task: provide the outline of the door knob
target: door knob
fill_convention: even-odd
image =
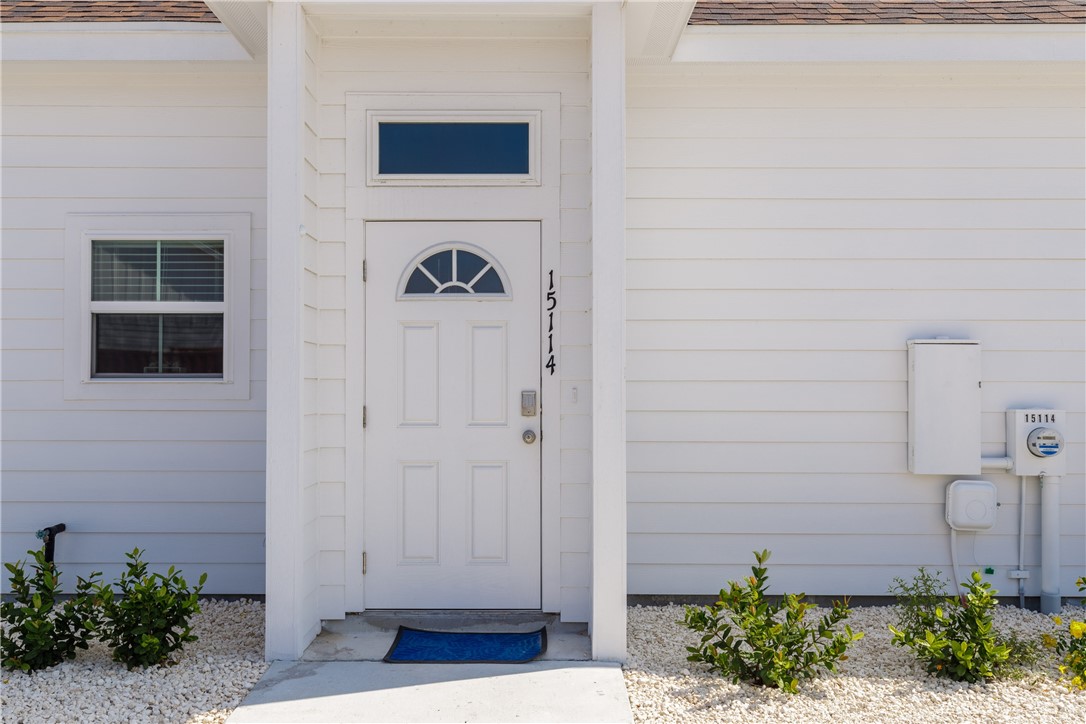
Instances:
[[[536,433],[531,429],[523,431],[522,438],[525,443],[530,445],[534,443],[537,437]]]

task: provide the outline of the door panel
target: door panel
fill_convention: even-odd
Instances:
[[[540,390],[540,225],[536,222],[370,222],[366,224],[366,405],[364,506],[365,598],[366,608],[539,608],[540,600],[540,442],[524,442],[523,431],[539,432],[539,416],[521,416],[521,391]]]

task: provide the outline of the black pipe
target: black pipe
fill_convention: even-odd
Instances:
[[[36,537],[44,541],[45,559],[47,563],[53,563],[54,559],[54,545],[56,535],[66,530],[66,525],[62,523],[50,526],[36,532]]]

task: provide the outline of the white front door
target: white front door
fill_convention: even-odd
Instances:
[[[540,416],[529,402],[540,391],[540,226],[538,222],[368,222],[365,226],[368,279],[366,286],[366,405],[364,498],[365,602],[366,608],[540,608]]]

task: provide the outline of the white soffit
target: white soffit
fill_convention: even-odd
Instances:
[[[234,36],[253,58],[264,58],[267,53],[267,3],[262,0],[205,0],[207,5],[221,22]]]
[[[837,26],[691,26],[686,28],[673,55],[675,63],[914,62],[1083,62],[1086,58],[1086,26],[1075,24],[1015,24],[889,25],[882,24]]]
[[[540,2],[536,0],[504,0],[467,2],[424,0],[398,0],[394,2],[339,2],[325,0],[321,2],[307,2],[303,5],[309,22],[324,41],[376,37],[387,38],[469,37],[508,38],[587,37],[591,5],[584,2]]]
[[[31,61],[246,61],[251,59],[249,54],[227,29],[214,23],[110,22],[79,23],[9,23],[2,26],[2,57],[4,62]]]
[[[636,65],[665,63],[671,60],[677,45],[683,35],[692,12],[696,4],[696,0],[663,1],[634,0],[626,5],[626,32],[625,49],[627,61]]]

